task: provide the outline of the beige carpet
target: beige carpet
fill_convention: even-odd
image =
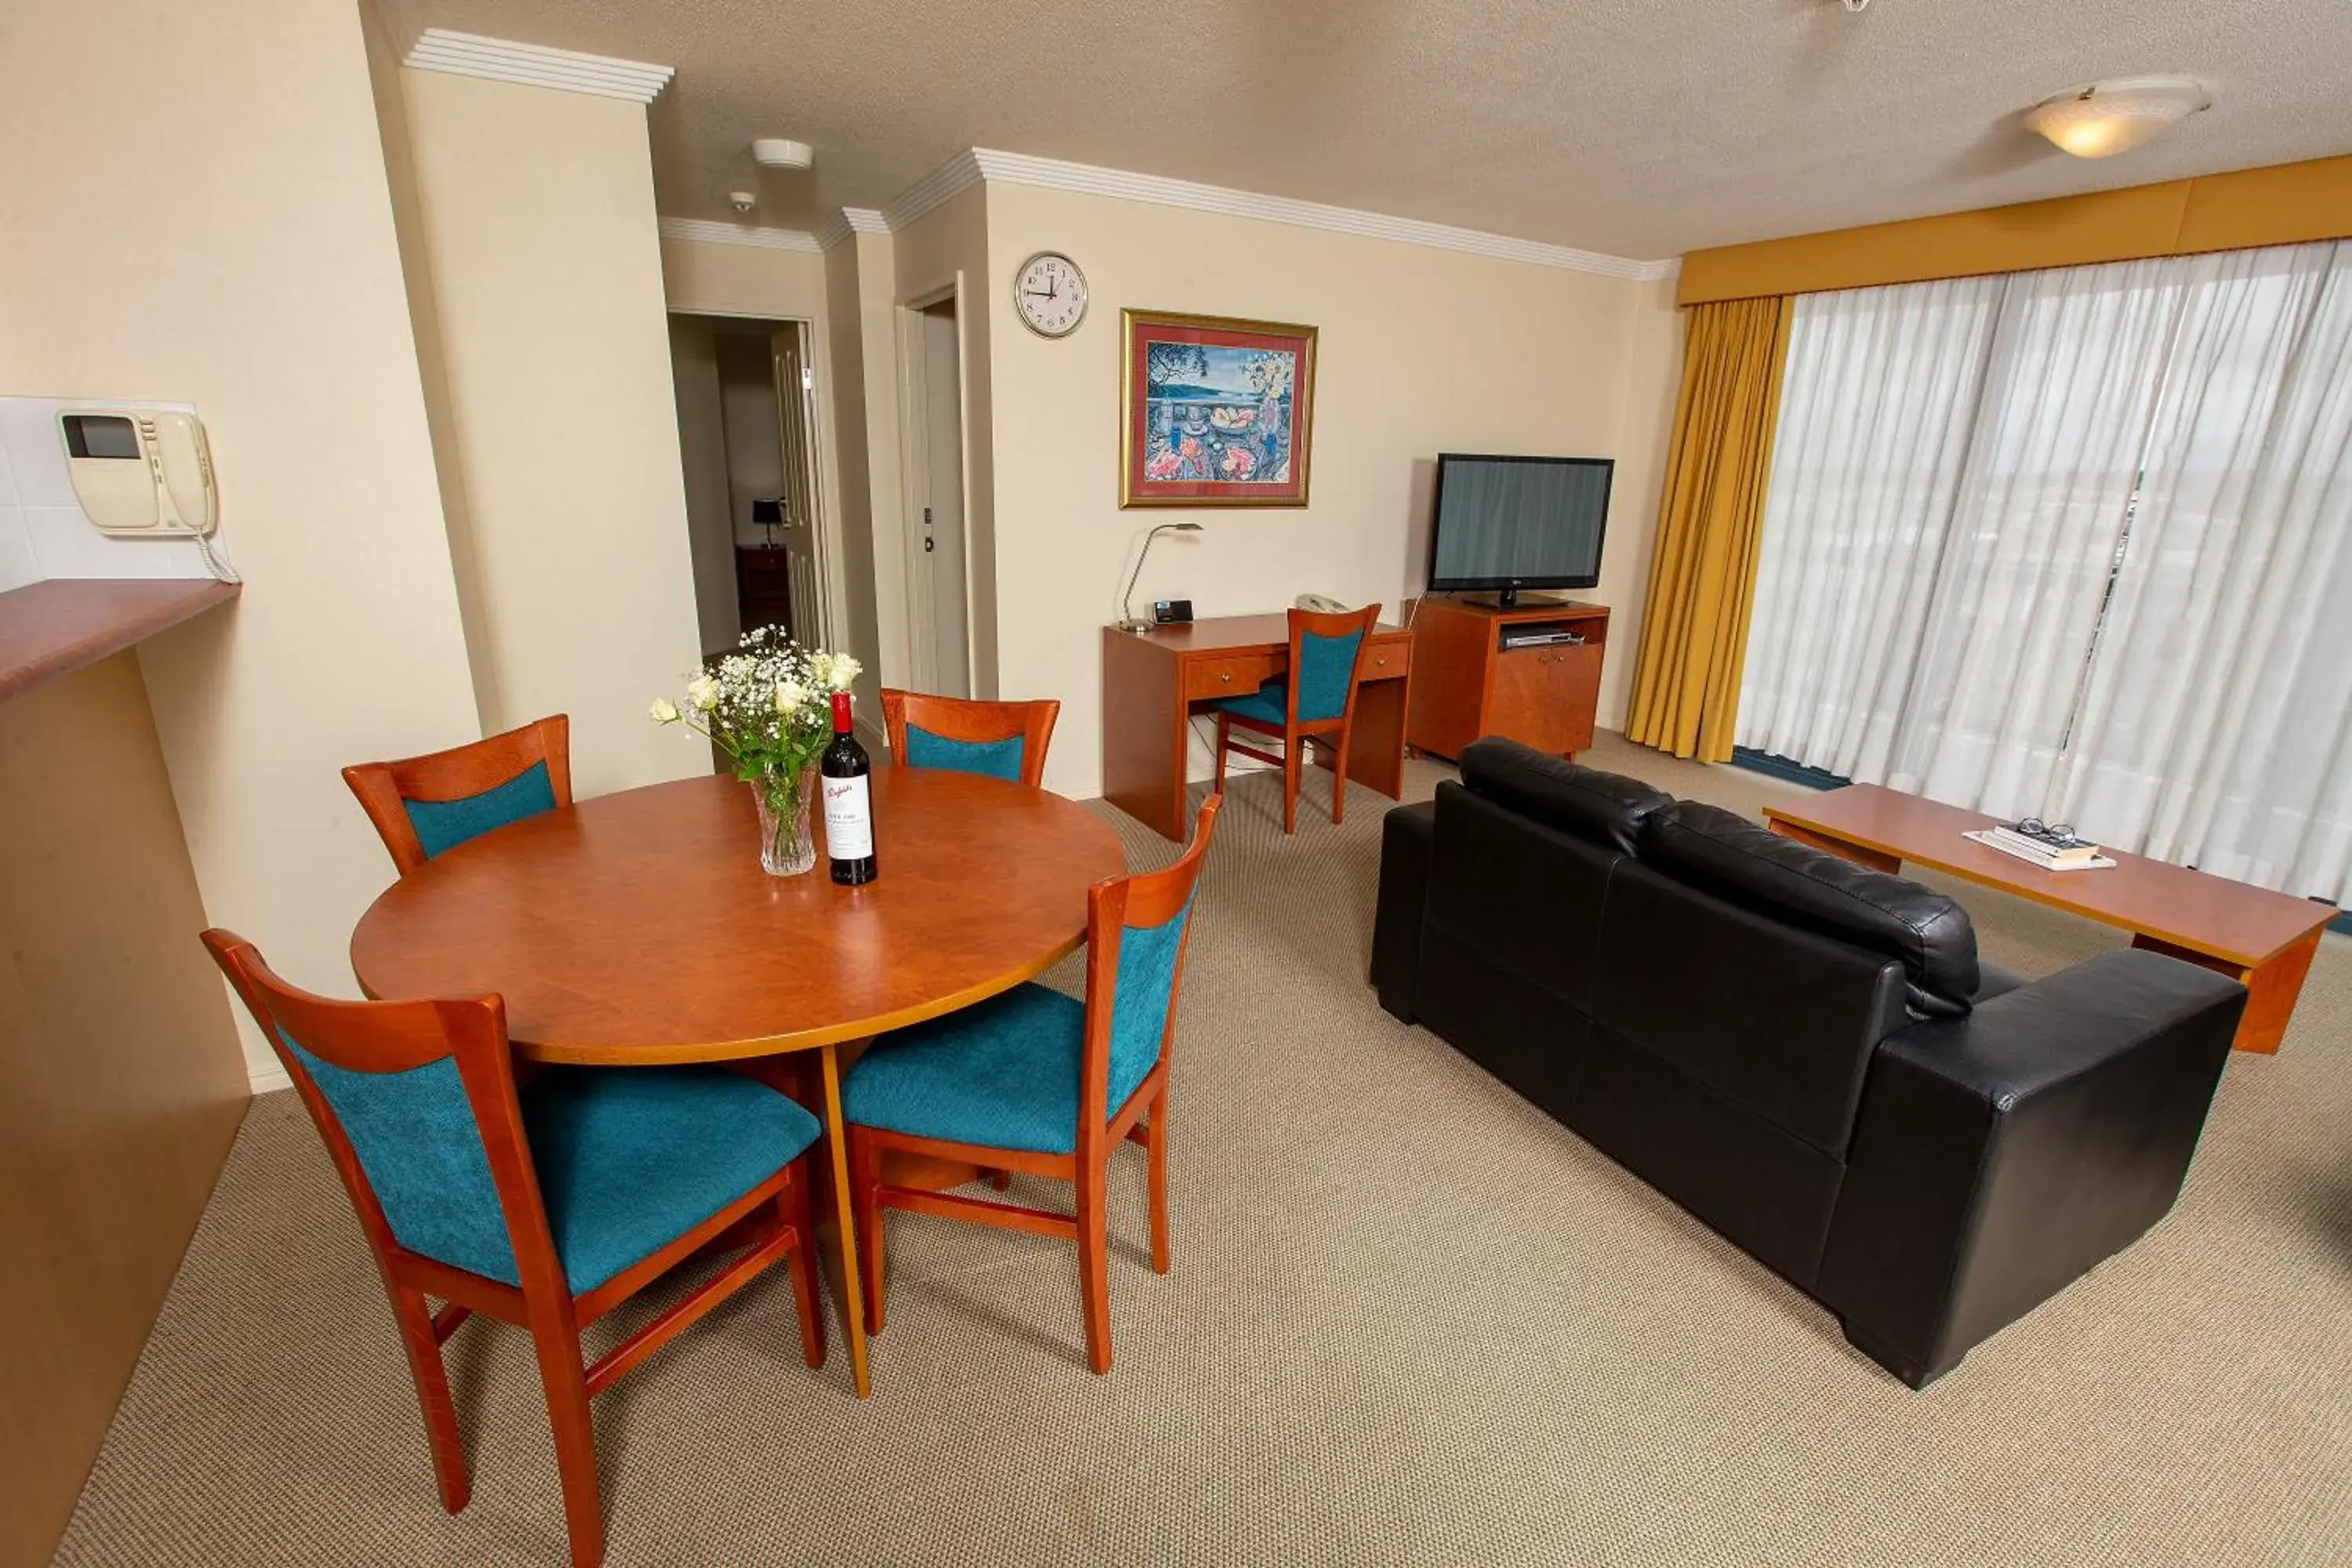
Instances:
[[[1381,798],[1359,791],[1344,830],[1313,816],[1286,842],[1271,778],[1238,783],[1212,858],[1183,1003],[1171,1127],[1176,1271],[1161,1279],[1144,1263],[1139,1151],[1116,1169],[1112,1374],[1086,1373],[1071,1254],[1052,1243],[919,1217],[893,1220],[890,1329],[875,1342],[875,1398],[853,1400],[840,1348],[822,1373],[801,1365],[778,1270],[597,1402],[613,1564],[877,1563],[2274,1564],[2352,1563],[2352,953],[2329,939],[2281,1057],[2233,1060],[2179,1208],[2144,1241],[1915,1394],[1846,1348],[1832,1318],[1423,1032],[1395,1025],[1365,985]],[[60,1551],[61,1563],[559,1563],[564,1545],[548,1432],[521,1333],[469,1324],[450,1348],[478,1486],[467,1513],[442,1515],[390,1320],[331,1167],[289,1094],[257,1102]],[[2028,905],[1967,890],[1991,961],[2046,972],[2111,943],[2109,933]],[[1780,787],[1749,774],[1669,763],[1610,740],[1595,760],[1721,803],[1751,808]],[[1114,813],[1139,864],[1168,847]]]

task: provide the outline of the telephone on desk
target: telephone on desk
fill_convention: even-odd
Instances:
[[[1344,613],[1351,607],[1335,599],[1318,594],[1301,594],[1294,602],[1296,608],[1312,613],[1324,614]]]

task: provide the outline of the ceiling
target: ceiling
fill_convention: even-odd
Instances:
[[[2352,5],[2332,0],[1875,0],[1859,16],[1824,0],[385,0],[404,37],[432,26],[677,67],[677,79],[650,109],[658,206],[667,216],[736,222],[727,193],[755,189],[757,225],[811,230],[841,205],[879,207],[960,151],[978,146],[1202,182],[1651,260],[1709,246],[2352,152]],[[2151,147],[2095,163],[2066,158],[2021,128],[2021,114],[2040,100],[2092,79],[2145,74],[2191,74],[2213,89],[2218,103]],[[814,172],[758,171],[747,153],[753,135],[788,135],[816,146]]]

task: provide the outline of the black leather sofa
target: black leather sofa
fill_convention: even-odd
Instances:
[[[1371,979],[1387,1011],[1431,1030],[1836,1313],[1851,1343],[1916,1389],[1953,1368],[1970,1349],[2133,1241],[2171,1207],[2185,1176],[2245,1000],[2242,985],[2189,964],[2143,951],[2114,951],[2031,984],[1980,968],[1967,912],[1942,894],[1782,837],[1739,816],[1489,738],[1465,749],[1458,783],[1386,816]]]

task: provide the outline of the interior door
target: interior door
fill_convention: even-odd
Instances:
[[[917,567],[928,575],[933,656],[929,689],[944,695],[971,696],[962,470],[961,390],[958,323],[952,301],[926,309],[920,315],[926,498],[920,520],[921,555]]]
[[[825,623],[813,438],[814,378],[801,325],[796,323],[775,333],[771,340],[774,362],[786,513],[782,537],[788,564],[793,634],[804,647],[830,647],[830,631]]]

